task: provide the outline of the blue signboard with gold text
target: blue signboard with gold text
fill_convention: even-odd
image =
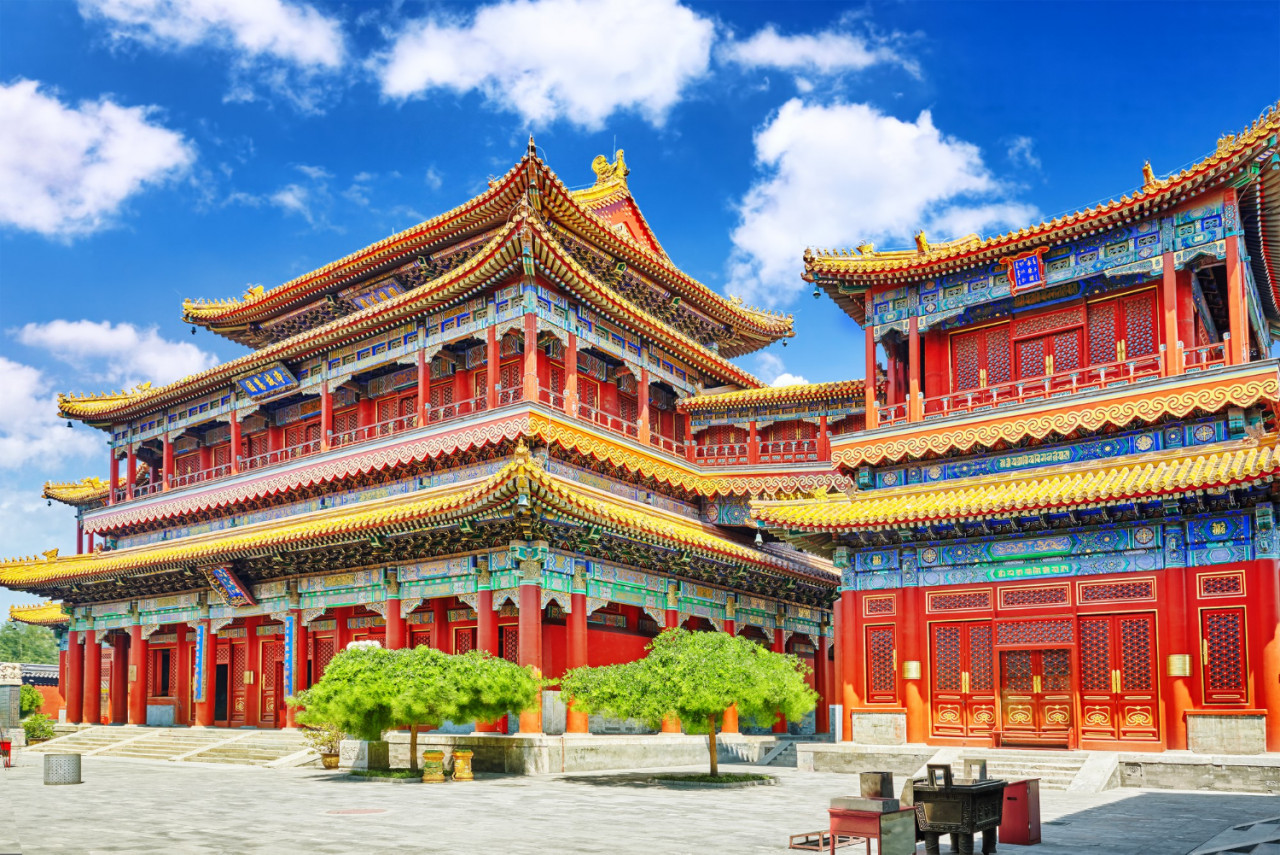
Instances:
[[[1001,259],[1001,263],[1007,266],[1010,285],[1012,294],[1043,287],[1046,283],[1043,263],[1040,256],[1048,249],[1045,247],[1010,258]]]
[[[268,397],[295,387],[298,381],[282,363],[277,363],[261,371],[238,379],[237,382],[241,389],[252,398],[259,398]]]

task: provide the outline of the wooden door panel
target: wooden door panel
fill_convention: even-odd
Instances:
[[[996,709],[993,676],[991,626],[988,622],[935,623],[932,628],[931,662],[933,722],[934,734],[940,736],[980,737],[990,735],[996,724]]]
[[[246,699],[246,687],[244,678],[247,660],[245,642],[232,643],[230,645],[230,666],[229,673],[231,701],[229,714],[230,722],[233,726],[245,724],[246,719],[247,704]]]
[[[1201,618],[1201,637],[1204,701],[1210,704],[1233,703],[1247,703],[1246,661],[1244,649],[1245,635],[1245,611],[1243,607],[1203,610]]]
[[[867,626],[865,643],[866,658],[867,702],[875,704],[897,704],[896,648],[895,625],[890,625]]]
[[[1159,737],[1159,707],[1156,683],[1155,616],[1150,613],[1082,618],[1080,624],[1081,691],[1082,711],[1081,734],[1084,738],[1158,741]]]

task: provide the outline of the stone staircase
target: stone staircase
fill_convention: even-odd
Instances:
[[[142,738],[108,748],[98,755],[103,757],[160,760],[176,760],[194,752],[208,748],[215,744],[238,736],[236,732],[222,729],[168,728],[156,728]]]
[[[1104,764],[1109,756],[1114,770],[1114,756],[1104,752],[1062,751],[1044,751],[1009,749],[959,748],[943,748],[927,762],[932,764],[949,763],[956,777],[962,776],[964,759],[985,759],[987,763],[987,775],[993,778],[1014,779],[1039,778],[1041,791],[1081,791],[1096,792],[1105,788],[1111,776],[1107,774],[1102,782],[1086,786],[1075,786],[1086,764],[1095,767]],[[921,767],[916,777],[924,777],[927,768]]]
[[[22,749],[33,752],[52,753],[87,754],[109,748],[122,741],[136,737],[144,733],[146,729],[102,726],[92,726],[71,731],[41,744]]]
[[[212,763],[265,766],[284,759],[302,751],[308,747],[299,733],[262,731],[248,733],[236,739],[218,744],[185,758],[185,762]]]

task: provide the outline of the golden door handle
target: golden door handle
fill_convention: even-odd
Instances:
[[[1054,373],[1054,356],[1051,354],[1045,356],[1045,375],[1051,375]]]
[[[970,673],[966,671],[962,673],[962,692],[966,694],[970,691]]]
[[[1202,664],[1206,666],[1209,664],[1209,658],[1208,643],[1207,639],[1202,639]]]
[[[1033,675],[1033,692],[1037,694],[1041,693],[1042,687],[1041,679],[1042,679],[1040,675]]]
[[[987,384],[987,372],[985,368],[979,368],[979,388],[986,388]]]
[[[1111,675],[1112,693],[1116,694],[1120,693],[1121,679],[1121,673],[1118,669],[1112,671]]]

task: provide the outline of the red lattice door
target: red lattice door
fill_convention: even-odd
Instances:
[[[230,651],[229,688],[230,699],[229,720],[230,726],[242,726],[246,724],[247,698],[245,679],[245,673],[247,669],[247,657],[246,644],[242,642],[231,642],[229,645]]]
[[[1148,612],[1119,615],[1082,618],[1080,622],[1080,645],[1081,737],[1091,739],[1116,739],[1155,741],[1159,739],[1156,671],[1155,616]]]
[[[321,679],[328,664],[335,652],[335,639],[331,636],[313,636],[311,637],[312,649],[312,673],[310,683],[313,685]]]
[[[499,644],[502,658],[514,663],[519,663],[518,627],[513,625],[499,627],[500,633]]]
[[[1051,648],[1042,650],[1018,649],[1001,651],[1001,699],[1002,743],[1026,742],[1068,744],[1071,731],[1072,692],[1070,682],[1070,650],[1065,648]]]
[[[951,340],[952,358],[952,375],[954,382],[954,390],[958,392],[1002,384],[1011,380],[1010,336],[1009,325],[1005,325],[954,335]]]
[[[1201,616],[1201,637],[1204,699],[1206,704],[1245,704],[1248,700],[1245,643],[1245,608],[1205,609]]]
[[[432,635],[432,631],[428,629],[426,630],[414,630],[410,633],[409,644],[410,649],[422,646],[431,647]]]
[[[1082,367],[1083,339],[1083,330],[1078,328],[1037,337],[1019,340],[1016,344],[1015,350],[1017,378],[1022,379],[1034,378],[1074,370]]]
[[[454,654],[463,654],[477,649],[477,630],[474,628],[459,628],[454,630]]]
[[[896,665],[897,659],[895,625],[876,625],[866,627],[865,651],[866,659],[867,702],[874,704],[894,704],[898,702]]]
[[[261,671],[259,708],[260,724],[264,727],[275,727],[282,726],[285,719],[283,687],[283,660],[284,644],[280,641],[263,641],[261,648]]]
[[[992,638],[992,626],[988,621],[975,622],[934,623],[931,628],[931,703],[934,734],[938,736],[969,737],[989,737],[996,726],[996,711]]]

